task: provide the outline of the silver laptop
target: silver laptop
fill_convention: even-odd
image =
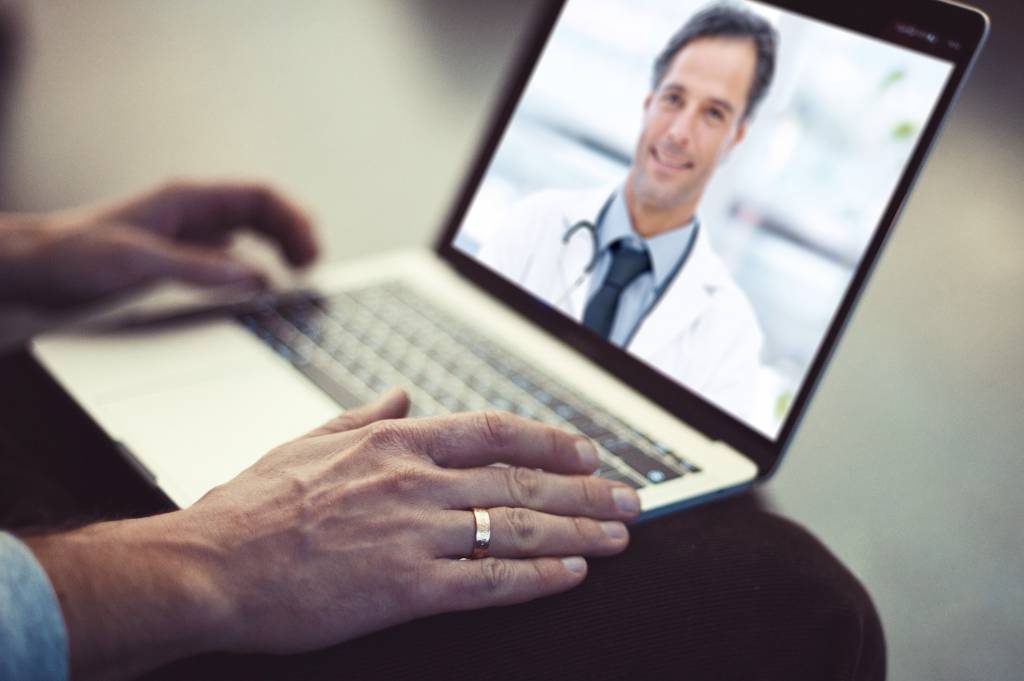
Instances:
[[[716,3],[656,0],[569,0],[544,11],[527,38],[471,171],[433,250],[393,253],[314,271],[305,289],[252,301],[230,315],[100,334],[66,331],[35,339],[33,353],[122,450],[173,502],[186,507],[281,443],[397,385],[412,397],[412,417],[480,409],[505,410],[585,434],[598,444],[604,462],[597,474],[637,488],[646,517],[749,488],[773,474],[943,120],[988,31],[987,19],[974,9],[932,0],[846,5],[797,1]]]

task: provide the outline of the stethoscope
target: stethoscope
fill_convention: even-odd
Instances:
[[[580,274],[556,302],[556,307],[562,307],[567,300],[593,271],[598,263],[600,253],[599,232],[614,198],[614,193],[606,199],[596,217],[596,221],[581,220],[570,226],[563,235],[562,240],[563,248],[567,251],[574,236],[582,232],[586,232],[590,235],[591,253],[586,265]]]
[[[557,300],[555,306],[562,309],[567,300],[592,273],[600,260],[600,231],[615,196],[614,192],[605,201],[593,222],[585,219],[578,221],[569,227],[563,235],[561,240],[563,248],[567,251],[573,238],[581,232],[588,232],[590,237],[591,254],[582,272]],[[627,347],[647,318],[660,302],[688,259],[699,234],[700,224],[698,219],[694,226],[694,232],[686,251],[678,261],[665,281],[655,288],[655,295],[626,338],[623,347]]]

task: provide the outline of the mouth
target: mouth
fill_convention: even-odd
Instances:
[[[652,146],[650,149],[650,153],[655,162],[660,166],[672,172],[678,172],[692,170],[694,167],[694,163],[683,156],[678,156],[664,151]]]

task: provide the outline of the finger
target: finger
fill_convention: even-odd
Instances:
[[[311,221],[303,211],[283,195],[266,186],[257,185],[249,188],[248,225],[255,231],[277,242],[290,263],[297,266],[309,264],[316,256],[318,249]]]
[[[520,603],[567,590],[581,583],[586,576],[587,566],[585,559],[577,556],[564,558],[545,558],[522,560],[491,558],[461,561],[441,560],[435,562],[436,577],[435,584],[439,583],[441,587],[432,590],[435,611],[467,610]]]
[[[317,247],[311,222],[301,209],[281,194],[264,184],[237,182],[198,183],[192,182],[175,182],[113,211],[111,215],[117,218],[146,225],[165,235],[177,234],[185,239],[199,241],[211,238],[215,234],[225,234],[239,227],[246,226],[276,243],[291,264],[305,265],[316,257]]]
[[[566,516],[586,516],[591,518],[631,520],[640,513],[640,499],[636,491],[626,485],[588,475],[558,475],[521,467],[487,467],[468,471],[460,471],[442,493],[442,498],[449,508],[457,509],[506,506],[527,508]]]
[[[525,419],[506,412],[484,411],[449,415],[417,420],[408,424],[407,431],[412,437],[410,444],[442,466],[453,468],[480,467],[498,462],[562,473],[591,473],[598,467],[599,461],[593,444],[587,439],[538,422]]]
[[[491,524],[490,556],[501,558],[517,558],[575,556],[606,556],[616,554],[625,549],[629,540],[628,530],[623,523],[616,521],[598,521],[590,518],[558,516],[522,508],[501,507],[489,509]],[[438,545],[439,557],[465,557],[471,554],[477,526],[472,513],[468,511],[445,511],[439,518],[443,534]]]
[[[288,261],[294,265],[303,265],[312,261],[318,252],[312,226],[308,217],[293,203],[281,194],[265,185],[253,183],[214,183],[194,186],[187,196],[190,203],[187,214],[193,222],[188,228],[193,231],[198,228],[208,231],[228,230],[243,225],[268,238],[279,246]]]
[[[231,239],[232,235],[227,233],[220,234],[214,233],[209,233],[197,237],[189,243],[196,244],[212,248],[227,249],[231,244]]]
[[[406,416],[409,408],[409,399],[406,393],[399,389],[394,389],[384,395],[374,402],[345,412],[316,429],[308,433],[303,437],[313,437],[357,429],[379,420],[402,418]]]
[[[129,264],[145,279],[169,278],[202,286],[212,286],[244,283],[258,285],[263,282],[263,276],[259,270],[215,249],[174,242],[158,236],[135,230],[126,233],[124,246],[128,249]]]

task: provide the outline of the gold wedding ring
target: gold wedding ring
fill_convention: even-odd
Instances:
[[[477,559],[487,557],[491,539],[491,523],[489,511],[481,508],[473,508],[472,511],[474,515],[475,525],[475,534],[473,547],[470,558]]]

